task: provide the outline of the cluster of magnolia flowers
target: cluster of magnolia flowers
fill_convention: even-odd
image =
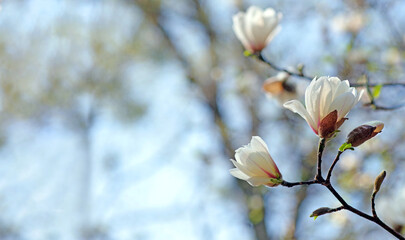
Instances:
[[[305,92],[305,105],[297,100],[292,100],[285,102],[283,106],[304,118],[313,131],[322,139],[330,139],[334,137],[338,131],[339,127],[343,124],[349,111],[358,103],[364,91],[358,92],[354,87],[350,87],[348,79],[343,81],[336,77],[319,77],[312,80]],[[235,177],[246,181],[253,186],[265,185],[272,187],[279,185],[283,182],[282,175],[273,159],[270,155],[266,144],[259,136],[254,136],[249,144],[236,150],[235,160],[231,160],[236,168],[230,170],[230,173]],[[254,53],[261,52],[280,30],[279,22],[282,16],[280,13],[276,13],[273,9],[260,10],[262,9],[253,6],[248,9],[246,13],[239,13],[234,16],[233,21],[233,28],[236,35],[247,51]],[[373,137],[382,131],[384,124],[378,121],[372,121],[356,128],[349,133],[346,144],[351,147],[356,147]]]

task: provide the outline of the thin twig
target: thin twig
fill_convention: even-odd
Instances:
[[[377,192],[375,191],[372,193],[371,202],[372,213],[375,218],[378,218],[375,208],[375,199]]]
[[[271,62],[266,60],[260,52],[259,54],[255,55],[251,55],[253,56],[257,56],[259,60],[265,63],[275,70],[282,72],[284,72],[292,76],[298,77],[307,80],[311,81],[313,78],[309,76],[306,76],[303,72],[297,73],[290,71],[284,68],[278,66]]]
[[[278,66],[264,58],[264,57],[261,53],[259,54],[253,54],[249,56],[255,56],[259,60],[268,65],[275,70],[282,72],[285,72],[290,75],[293,76],[301,78],[305,80],[309,80],[310,81],[315,78],[314,76],[310,76],[305,74],[302,72],[295,72],[288,70],[285,68]],[[367,85],[370,87],[375,87],[380,85],[385,86],[391,86],[393,87],[398,86],[405,87],[405,82],[389,82],[387,83],[350,83],[351,88],[352,87],[367,87]]]
[[[336,155],[335,159],[332,164],[329,170],[327,175],[326,182],[330,182],[330,177],[331,179],[332,172],[335,166],[339,160],[340,156],[343,152],[342,151],[338,151],[337,155]]]

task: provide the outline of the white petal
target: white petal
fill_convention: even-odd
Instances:
[[[245,146],[238,148],[235,152],[235,158],[238,163],[245,165],[248,158],[248,153],[249,155],[250,149],[247,147],[249,146]]]
[[[247,50],[252,51],[251,45],[246,35],[246,31],[245,14],[241,12],[233,16],[233,29],[235,34],[245,48]]]
[[[364,89],[363,89],[359,92],[361,93],[357,93],[357,91],[356,89],[357,97],[355,103],[356,104],[359,102],[364,92]]]
[[[265,40],[265,44],[267,45],[270,41],[272,41],[275,36],[281,31],[281,26],[278,26],[276,27],[270,32]]]
[[[253,136],[251,142],[251,144],[254,150],[266,152],[268,152],[268,148],[266,143],[265,143],[261,137],[257,136]]]
[[[355,101],[355,97],[351,92],[347,92],[345,93],[340,95],[338,98],[334,99],[334,100],[329,109],[329,112],[336,110],[338,111],[338,121],[342,118],[346,116],[347,114],[351,109],[354,105]]]
[[[321,120],[330,112],[328,112],[330,104],[332,103],[333,92],[333,88],[334,84],[329,81],[323,81],[323,83],[320,89],[319,96],[319,107],[318,105],[319,111],[319,120]]]
[[[325,82],[326,80],[327,82],[327,77],[321,77],[316,80],[314,80],[310,83],[313,84],[310,89],[308,87],[305,96],[305,105],[308,113],[311,117],[313,121],[315,126],[317,127],[321,119],[320,118],[320,107],[321,91]]]
[[[332,87],[332,88],[336,90],[338,87],[342,82],[338,77],[329,77],[328,79]],[[349,82],[346,80],[345,80],[345,81]]]
[[[266,184],[270,182],[270,179],[267,177],[252,177],[248,179],[247,178],[247,182],[251,185],[254,186],[258,186]]]
[[[262,157],[258,157],[259,165],[264,169],[270,173],[274,175],[279,174],[279,171],[277,167],[268,150],[268,148],[266,144],[260,137],[257,136],[253,137],[251,143],[253,150],[257,153]]]
[[[297,100],[291,100],[287,102],[283,104],[283,106],[288,109],[294,112],[294,113],[298,113],[301,117],[303,117],[314,131],[317,132],[317,126],[305,108],[302,103]]]
[[[234,168],[229,170],[230,174],[237,178],[244,180],[246,180],[250,178],[249,176],[245,174],[237,168]]]
[[[235,166],[237,168],[242,172],[247,175],[250,176],[254,176],[257,175],[253,173],[246,167],[244,166],[246,165],[243,165],[232,159],[231,160],[232,162]]]
[[[350,85],[348,80],[345,80],[341,82],[337,87],[334,94],[334,98],[336,98],[342,94],[349,91],[350,89]]]
[[[255,6],[250,6],[252,7],[249,7],[246,13],[245,24],[245,29],[246,37],[251,45],[253,45],[253,48],[257,47],[257,43],[255,35],[255,31],[254,33],[252,29],[256,21],[257,22],[258,21],[262,14],[262,10],[259,8]]]

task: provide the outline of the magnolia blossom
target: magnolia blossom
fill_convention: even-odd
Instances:
[[[287,82],[287,81],[290,76],[288,73],[284,72],[279,72],[277,75],[269,78],[263,83],[262,88],[266,93],[266,94],[269,98],[273,98],[277,99],[280,103],[283,103],[296,97],[296,95],[295,86]]]
[[[235,177],[247,181],[250,185],[254,186],[265,185],[272,187],[279,185],[282,181],[282,176],[277,166],[270,155],[266,144],[260,137],[254,136],[249,144],[240,148],[236,150],[235,157],[236,161],[231,159],[236,168],[230,170],[230,173]]]
[[[297,100],[292,100],[285,103],[284,106],[304,118],[316,134],[323,138],[328,138],[332,137],[334,132],[340,127],[347,118],[344,118],[348,113],[360,99],[363,92],[358,93],[355,88],[351,87],[348,80],[341,81],[338,77],[321,77],[319,78],[314,78],[305,91],[305,106]]]
[[[282,13],[276,13],[274,9],[270,8],[263,10],[255,6],[248,7],[247,13],[240,12],[233,16],[233,29],[236,35],[243,45],[245,49],[253,53],[261,51],[265,47],[281,29],[278,25],[282,17]]]

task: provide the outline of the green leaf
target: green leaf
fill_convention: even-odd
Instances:
[[[339,149],[339,151],[343,152],[348,149],[353,150],[355,149],[353,148],[351,143],[343,143]]]
[[[372,94],[375,99],[379,97],[381,92],[382,86],[384,85],[380,84],[376,86],[375,86],[373,90],[373,93]]]

